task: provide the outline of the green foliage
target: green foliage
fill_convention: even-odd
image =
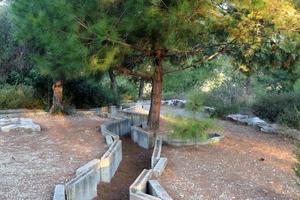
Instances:
[[[0,85],[0,109],[7,109],[26,108],[31,109],[40,108],[44,108],[45,104],[42,100],[34,96],[34,91],[32,87],[23,85]]]
[[[299,79],[294,83],[293,88],[295,92],[300,92],[300,79]]]
[[[74,17],[76,11],[71,4],[66,1],[55,0],[51,1],[42,0],[37,3],[31,2],[24,0],[13,1],[12,6],[13,22],[16,28],[16,36],[22,43],[27,42],[31,43],[30,53],[32,58],[42,74],[52,77],[55,80],[63,80],[74,77],[82,72],[82,70],[86,63],[87,50],[77,35],[80,26],[75,22]]]
[[[190,92],[190,94],[188,94],[187,102],[185,106],[185,108],[186,108],[194,113],[199,112],[201,109],[203,105],[204,101],[203,94],[201,92],[197,91],[194,91]]]
[[[274,94],[269,94],[260,98],[256,101],[252,107],[253,110],[255,114],[265,119],[267,119],[273,122],[277,121],[278,117],[281,115],[284,115],[284,112],[291,116],[290,112],[295,112],[295,108],[299,110],[300,108],[300,93],[292,92],[288,93]],[[284,118],[285,117],[281,116],[280,118]]]
[[[192,118],[187,118],[177,117],[176,119],[175,117],[171,124],[172,130],[170,137],[177,139],[190,140],[204,141],[208,139],[208,135],[207,135],[206,131],[210,129],[215,128],[213,119],[202,119],[200,120]]]
[[[76,108],[91,108],[104,106],[111,105],[118,105],[120,102],[120,97],[116,94],[115,94],[106,86],[105,85],[95,81],[86,77],[82,77],[82,78],[66,82],[65,87],[64,101],[66,105],[70,104],[76,106]]]
[[[282,113],[279,114],[276,120],[278,122],[284,125],[298,129],[300,129],[300,113],[296,106],[295,105],[293,109],[289,108],[285,108]]]
[[[245,95],[244,83],[239,79],[238,79],[234,77],[233,78],[225,81],[221,85],[206,93],[205,92],[204,101],[204,105],[209,106],[215,108],[215,112],[211,114],[214,116],[219,117],[223,117],[229,114],[235,113],[239,112],[242,108],[246,110],[248,102],[249,101],[249,97]]]

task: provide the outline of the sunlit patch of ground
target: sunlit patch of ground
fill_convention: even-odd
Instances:
[[[300,199],[300,186],[296,184],[298,180],[292,169],[292,165],[296,162],[293,152],[295,145],[293,141],[276,136],[262,133],[255,130],[254,128],[223,121],[217,121],[223,128],[222,133],[226,138],[218,144],[193,147],[185,147],[175,148],[168,146],[163,147],[162,156],[168,157],[168,164],[164,173],[160,179],[161,185],[176,199],[194,200],[207,199],[238,199],[267,200],[271,199],[286,200],[291,199],[296,200]]]
[[[38,116],[30,116],[34,122],[41,125],[42,131],[35,133],[18,132],[0,133],[0,199],[6,200],[37,199],[41,200],[46,199],[51,199],[55,184],[64,182],[72,178],[76,169],[91,159],[98,158],[105,152],[105,142],[98,130],[99,127],[104,121],[96,116],[91,115],[57,116],[52,116],[47,114]]]

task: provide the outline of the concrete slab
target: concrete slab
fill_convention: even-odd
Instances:
[[[108,183],[109,183],[117,170],[119,166],[122,159],[122,144],[121,140],[118,140],[114,141],[106,152],[101,158],[100,165],[101,177],[101,181]]]
[[[157,177],[161,175],[163,172],[167,164],[167,158],[161,157],[153,169],[153,175]]]
[[[97,197],[97,186],[98,182],[97,178],[93,169],[81,175],[76,177],[67,183],[65,187],[66,188],[66,192],[67,200],[91,200],[96,197]]]
[[[153,169],[159,160],[161,155],[162,144],[162,140],[161,137],[157,136],[159,137],[156,137],[155,143],[151,159],[151,168]]]
[[[55,187],[54,193],[53,200],[65,200],[65,186],[61,184],[57,185]]]
[[[150,195],[160,198],[158,199],[167,200],[173,200],[170,196],[165,190],[159,183],[157,180],[150,180],[148,181],[149,185],[148,183],[149,194],[152,194]]]
[[[132,139],[134,143],[136,143],[141,147],[147,149],[149,149],[153,147],[153,143],[154,137],[152,133],[147,132],[142,129],[138,127],[132,126],[131,129],[131,139]]]

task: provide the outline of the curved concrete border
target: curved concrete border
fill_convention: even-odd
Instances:
[[[168,137],[163,137],[163,142],[169,145],[178,146],[183,146],[200,145],[204,145],[217,143],[223,139],[224,137],[223,135],[216,133],[212,133],[214,134],[208,134],[209,138],[209,139],[205,141],[189,140],[183,140],[175,139]]]
[[[131,133],[133,141],[137,143],[144,148],[152,148],[154,144],[153,154],[151,158],[151,169],[146,171],[146,168],[130,187],[130,199],[137,200],[154,200],[163,199],[170,200],[172,199],[156,180],[150,180],[152,176],[157,176],[161,175],[167,163],[167,159],[160,157],[162,145],[162,141],[160,137],[156,138],[155,143],[153,142],[154,138],[153,134],[147,132],[136,126],[143,126],[147,121],[147,115],[128,111],[121,111],[117,114],[125,118],[115,118],[109,113],[102,113],[102,115],[116,120],[100,126],[101,133],[104,137],[109,148],[100,159],[95,159],[90,161],[76,170],[76,176],[64,185],[57,185],[55,188],[53,200],[64,200],[68,199],[77,200],[88,200],[97,197],[97,186],[100,181],[105,182],[110,182],[116,171],[117,170],[122,159],[122,143],[119,137]],[[116,112],[114,107],[111,111]]]
[[[163,172],[166,166],[167,162],[167,158],[162,158],[161,155],[162,145],[162,141],[161,137],[156,137],[156,138],[152,155],[151,160],[151,169],[147,170],[148,169],[144,169],[143,171],[129,188],[130,196],[130,200],[173,200],[170,196],[165,190],[159,183],[157,180],[153,180],[152,177],[154,178],[160,176]]]
[[[130,133],[131,129],[131,124],[129,119],[118,119],[114,118],[116,121],[105,123],[107,124],[102,125],[100,130],[105,139],[108,146],[107,150],[100,159],[95,159],[90,161],[76,170],[76,176],[64,185],[56,185],[54,193],[53,200],[89,200],[97,197],[97,186],[100,182],[110,182],[118,168],[122,159],[122,142],[119,138],[120,135],[125,135]],[[112,109],[112,111],[115,112],[115,108]]]

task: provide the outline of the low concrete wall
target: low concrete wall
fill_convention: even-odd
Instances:
[[[209,134],[209,139],[205,141],[193,140],[185,140],[175,139],[167,136],[163,137],[163,143],[165,143],[169,145],[178,146],[187,146],[198,145],[202,145],[213,144],[218,142],[224,138],[224,136],[220,134],[215,133],[213,134]]]
[[[131,126],[143,126],[145,127],[147,123],[148,118],[148,114],[137,113],[135,112],[127,111],[121,110],[123,111],[119,111],[119,115],[120,115],[129,119],[130,120]]]
[[[162,141],[161,137],[156,137],[155,142],[155,143],[151,159],[151,168],[153,169],[158,162],[160,158],[161,154],[162,146]]]
[[[129,119],[120,119],[122,120],[117,120],[109,123],[104,126],[106,126],[106,130],[107,130],[117,135],[122,136],[129,134],[130,134],[131,128],[131,124]]]
[[[152,176],[156,177],[161,175],[165,168],[167,163],[167,158],[161,158],[162,141],[161,137],[156,137],[155,143],[151,159],[151,168],[150,170],[144,169],[143,171],[134,182],[130,187],[129,192],[130,190],[130,200],[157,200],[161,199],[166,200],[172,200],[172,199],[169,195],[156,180],[151,180]]]
[[[172,198],[170,196],[165,190],[159,183],[157,180],[149,180],[148,182],[148,186],[149,194],[152,194],[150,195],[160,198],[158,199],[167,200],[172,200]]]
[[[132,139],[134,143],[136,143],[141,147],[147,149],[149,149],[153,147],[154,139],[154,135],[151,133],[145,131],[141,128],[133,126],[131,128],[131,139]]]
[[[110,182],[112,178],[117,170],[121,161],[122,161],[122,144],[121,140],[117,140],[113,142],[113,143],[109,148],[107,152],[101,157],[100,165],[101,177],[101,181],[104,182]]]
[[[97,197],[97,189],[98,179],[93,169],[92,169],[87,172],[76,177],[68,182],[65,186],[66,190],[66,194],[67,200],[90,200],[96,197]]]
[[[116,172],[119,166],[122,159],[122,142],[119,138],[119,135],[129,134],[131,129],[129,119],[120,119],[100,126],[102,134],[105,138],[107,144],[109,148],[103,155],[100,159],[95,159],[90,161],[76,170],[76,177],[67,182],[64,187],[63,191],[61,187],[56,186],[54,195],[53,200],[90,200],[97,197],[97,185],[101,182],[110,182],[112,178]]]
[[[61,184],[57,185],[55,187],[53,198],[53,200],[65,200],[65,186]]]

